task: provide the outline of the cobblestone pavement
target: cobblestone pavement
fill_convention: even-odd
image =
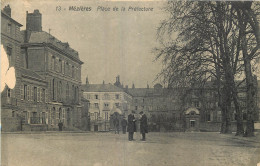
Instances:
[[[256,166],[256,162],[260,162],[260,141],[259,136],[251,138],[237,137],[233,135],[224,135],[217,133],[177,133],[148,133],[146,142],[140,141],[140,133],[134,133],[135,141],[129,142],[126,134],[100,133],[91,133],[46,132],[44,133],[2,133],[1,142],[1,147],[2,151],[1,158],[1,165],[4,166],[248,166]]]

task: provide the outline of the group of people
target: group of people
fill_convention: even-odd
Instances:
[[[135,111],[132,111],[128,116],[128,120],[125,119],[127,118],[123,118],[121,122],[122,130],[123,134],[127,133],[126,132],[126,128],[127,126],[128,137],[129,141],[133,141],[134,140],[133,137],[135,131],[136,133],[136,120],[134,115],[135,113]],[[148,133],[148,130],[147,117],[143,112],[142,110],[140,113],[141,116],[140,121],[140,132],[142,135],[142,139],[140,140],[145,141],[146,139],[146,133]],[[115,134],[119,134],[119,119],[117,118],[114,119]]]

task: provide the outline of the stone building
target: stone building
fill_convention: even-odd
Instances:
[[[68,43],[62,42],[50,34],[42,30],[42,15],[37,9],[32,13],[26,13],[26,30],[20,31],[21,24],[11,18],[11,9],[8,4],[1,12],[1,41],[8,55],[10,66],[15,66],[16,76],[16,85],[14,89],[5,88],[1,95],[2,97],[1,101],[2,113],[1,119],[2,121],[2,131],[32,130],[55,130],[58,128],[57,124],[61,121],[66,129],[81,128],[84,121],[82,117],[88,107],[85,107],[87,100],[81,100],[82,95],[81,90],[81,66],[83,63],[79,58],[78,52],[71,48]]]
[[[89,102],[90,106],[89,111],[91,126],[91,131],[108,131],[114,127],[112,126],[111,125],[111,121],[110,117],[116,112],[117,112],[123,116],[127,116],[130,108],[131,100],[132,102],[132,97],[128,94],[122,89],[114,85],[110,84],[105,84],[103,81],[103,84],[89,84],[87,80],[86,85],[82,85],[83,93],[85,99],[89,100]]]
[[[37,9],[32,13],[27,12],[26,25],[26,30],[22,31],[23,39],[23,43],[21,47],[22,51],[22,55],[26,68],[34,71],[46,80],[48,88],[46,92],[46,100],[47,102],[46,107],[47,111],[46,118],[48,117],[48,128],[53,129],[57,128],[57,124],[61,121],[65,128],[75,127],[79,127],[80,123],[78,118],[81,113],[82,106],[80,98],[81,86],[81,66],[83,63],[79,58],[78,52],[71,48],[68,43],[60,41],[49,33],[42,31],[42,15]]]

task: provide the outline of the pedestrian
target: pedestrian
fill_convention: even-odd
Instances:
[[[124,117],[121,122],[121,123],[123,134],[126,134],[127,121],[125,117]]]
[[[119,121],[118,116],[115,116],[114,121],[113,120],[115,130],[115,134],[119,134]]]
[[[59,129],[59,131],[62,131],[63,123],[61,121],[58,123]]]
[[[147,117],[143,112],[142,110],[140,113],[141,117],[140,122],[140,131],[142,135],[142,139],[140,140],[145,141],[146,140],[145,135],[147,132],[148,134],[148,130]]]
[[[133,141],[134,140],[133,137],[134,132],[136,132],[135,120],[136,122],[134,115],[135,111],[132,111],[128,116],[128,125],[127,130],[129,134],[128,133],[128,137],[129,141]]]

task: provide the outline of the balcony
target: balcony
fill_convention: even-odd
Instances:
[[[4,106],[17,106],[17,99],[12,97],[2,97],[1,100],[1,105]]]

